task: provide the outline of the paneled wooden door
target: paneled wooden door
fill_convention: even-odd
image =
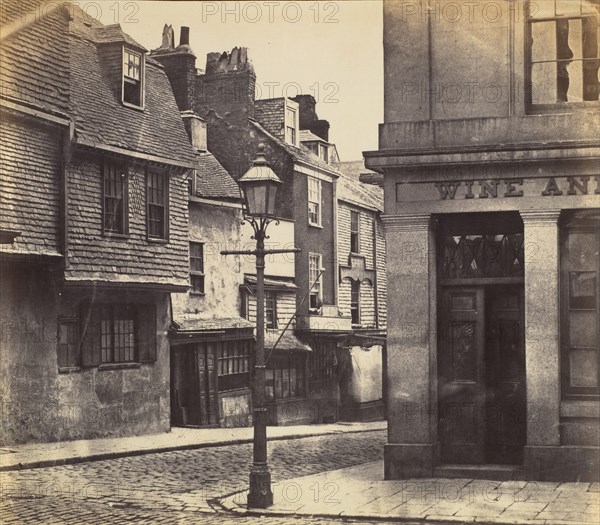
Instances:
[[[438,378],[438,393],[439,401],[438,410],[442,463],[483,463],[485,459],[485,426],[479,410],[486,400],[484,336],[485,308],[483,287],[457,287],[443,290],[439,337]]]
[[[173,426],[184,426],[195,427],[216,425],[218,421],[217,404],[217,385],[214,348],[212,344],[200,343],[173,348],[171,352],[171,370],[172,422]]]
[[[441,297],[438,366],[438,413],[442,463],[455,464],[507,463],[516,464],[522,462],[522,450],[525,443],[526,409],[524,355],[523,286],[487,286],[451,287],[442,290]]]

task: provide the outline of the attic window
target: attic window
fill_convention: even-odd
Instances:
[[[123,80],[122,99],[123,103],[132,105],[138,107],[143,107],[143,92],[144,58],[141,53],[137,53],[124,48],[123,57]]]
[[[298,129],[297,112],[295,108],[287,106],[285,113],[285,141],[290,144],[297,146],[298,144],[297,137],[298,139]]]

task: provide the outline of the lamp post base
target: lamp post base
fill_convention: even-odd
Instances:
[[[265,465],[252,465],[250,473],[250,487],[247,502],[247,508],[267,508],[273,504],[273,494],[271,488],[271,476],[267,466]]]

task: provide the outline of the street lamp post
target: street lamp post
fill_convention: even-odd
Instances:
[[[264,340],[264,281],[265,255],[277,253],[298,253],[299,249],[275,249],[265,250],[266,229],[271,222],[276,221],[275,207],[280,180],[270,167],[265,157],[263,144],[259,144],[257,156],[251,168],[237,181],[243,193],[245,206],[243,222],[247,222],[252,226],[254,233],[253,237],[256,241],[256,250],[242,251],[222,251],[222,255],[233,254],[255,255],[257,283],[256,290],[256,314],[257,326],[253,388],[253,424],[254,428],[253,451],[253,462],[250,472],[250,484],[247,504],[249,508],[266,508],[272,505],[273,501],[270,472],[268,467],[266,430],[267,422],[267,410],[265,404],[265,370],[266,366]]]

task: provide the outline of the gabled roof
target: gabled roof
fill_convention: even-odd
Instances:
[[[209,198],[233,200],[239,201],[241,198],[239,186],[227,171],[210,152],[196,152],[197,163],[196,176],[196,197]]]
[[[121,58],[118,64],[108,63],[111,59],[99,50],[100,44],[108,42],[125,42],[143,49],[122,31],[118,25],[104,27],[96,21],[92,23],[79,7],[72,6],[74,18],[70,26],[70,111],[75,124],[75,135],[77,142],[96,147],[110,147],[144,154],[163,159],[165,163],[195,164],[195,156],[186,133],[169,81],[161,66],[153,60],[146,60],[145,75],[145,101],[143,110],[124,106],[119,97],[120,85],[115,85],[120,79]],[[117,77],[113,71],[116,67],[119,72]]]
[[[364,160],[358,161],[342,162],[334,164],[342,175],[338,180],[337,191],[337,198],[342,201],[380,211],[383,211],[383,188],[376,186],[360,182],[359,178],[361,174],[372,172],[364,167]]]
[[[271,134],[266,129],[253,119],[249,119],[251,125],[277,145],[289,155],[293,160],[308,164],[325,171],[336,177],[340,176],[340,173],[332,166],[312,153],[309,149],[302,145],[298,147],[291,145]]]

